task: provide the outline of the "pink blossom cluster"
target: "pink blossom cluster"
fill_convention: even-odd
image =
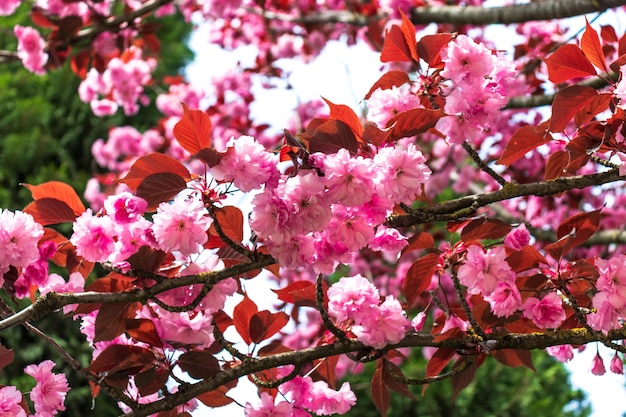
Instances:
[[[48,61],[48,55],[45,50],[46,46],[46,43],[37,30],[31,27],[24,27],[20,25],[15,25],[13,30],[18,40],[17,55],[21,60],[25,68],[29,71],[42,76],[45,72],[44,68]]]
[[[523,317],[532,320],[535,325],[541,328],[556,329],[566,320],[566,313],[563,307],[563,301],[560,295],[555,292],[549,292],[540,299],[536,297],[528,297],[523,304]]]
[[[123,107],[126,115],[136,114],[139,109],[138,101],[147,104],[148,97],[143,94],[145,85],[151,81],[151,74],[156,66],[156,62],[153,58],[143,59],[141,49],[132,47],[121,57],[115,57],[108,62],[106,70],[102,74],[93,68],[88,72],[87,76],[81,83],[79,87],[79,95],[82,101],[90,104],[95,115],[102,116],[115,114],[119,106]]]
[[[92,146],[92,154],[99,165],[115,173],[121,174],[127,171],[138,157],[154,152],[164,144],[164,139],[157,130],[153,129],[148,130],[142,134],[131,126],[113,127],[106,141],[100,138],[95,141]]]
[[[405,335],[410,326],[404,311],[398,300],[393,296],[387,296],[381,304],[378,290],[369,280],[359,275],[355,276],[342,278],[328,289],[328,310],[329,314],[339,326],[353,333],[359,341],[366,345],[379,349],[387,345],[399,342]]]
[[[37,383],[30,393],[30,397],[34,404],[37,416],[46,417],[50,417],[55,415],[60,411],[65,411],[64,401],[69,388],[65,375],[61,374],[54,374],[51,369],[56,365],[52,360],[47,360],[37,365],[29,365],[24,369],[25,373],[35,378]]]
[[[34,220],[30,214],[19,211],[14,212],[4,209],[0,209],[0,245],[3,249],[0,252],[0,274],[7,272],[11,266],[18,268],[27,268],[31,263],[40,259],[40,254],[38,246],[39,239],[43,236],[44,232],[42,226]],[[4,279],[0,278],[0,284]]]
[[[186,104],[189,109],[197,109],[201,107],[200,103],[204,96],[204,93],[197,88],[189,84],[182,82],[169,85],[168,93],[159,94],[156,100],[156,105],[160,112],[164,114],[167,118],[173,116],[182,117],[183,111],[181,104],[182,103]]]
[[[588,320],[589,324],[593,329],[607,332],[610,330],[622,327],[621,320],[626,319],[626,255],[620,254],[608,260],[596,259],[595,263],[598,269],[599,275],[596,285],[598,291],[593,298],[593,306],[596,311],[588,315]]]
[[[489,134],[492,126],[497,120],[500,114],[499,110],[506,105],[508,92],[511,81],[515,75],[514,66],[499,53],[495,53],[482,44],[478,43],[464,35],[460,35],[441,52],[445,67],[440,76],[450,80],[451,84],[447,90],[446,103],[444,109],[449,116],[440,119],[436,127],[448,137],[450,143],[474,142]]]
[[[387,229],[377,231],[396,203],[411,203],[417,195],[421,194],[421,187],[430,175],[430,169],[426,166],[424,157],[414,144],[401,142],[394,145],[380,148],[373,158],[352,155],[345,149],[340,149],[337,153],[327,155],[317,154],[312,157],[323,177],[313,170],[299,170],[296,175],[281,177],[276,187],[268,187],[254,198],[251,227],[281,264],[290,268],[309,263],[317,272],[332,272],[337,262],[349,262],[357,251],[373,242],[373,248],[380,249],[396,254],[407,243],[403,235]]]
[[[264,146],[258,143],[253,137],[247,136],[241,136],[237,138],[231,138],[227,144],[227,148],[226,155],[221,159],[219,164],[210,168],[212,176],[219,181],[232,181],[235,186],[241,191],[248,192],[261,187],[261,185],[266,184],[270,187],[277,187],[280,174],[277,167],[278,157],[271,153],[266,151]]]
[[[399,87],[394,86],[388,89],[384,89],[380,88],[374,91],[367,100],[367,105],[368,111],[367,116],[368,120],[373,122],[382,128],[387,127],[389,121],[398,114],[411,109],[423,107],[420,102],[419,98],[407,83]]]
[[[506,253],[503,246],[494,247],[486,251],[478,245],[472,245],[467,250],[465,262],[458,268],[457,275],[461,283],[467,287],[469,294],[482,294],[490,304],[494,314],[499,317],[508,317],[516,312],[522,305],[521,294],[515,284],[516,275],[506,261]]]
[[[4,0],[0,2],[0,15],[5,16],[7,16],[13,14],[18,7],[20,6],[21,2],[21,0]]]
[[[25,268],[23,268],[21,273],[13,284],[16,298],[23,298],[29,295],[32,288],[39,288],[41,295],[43,288],[50,284],[51,279],[51,275],[49,275],[48,260],[53,257],[57,249],[55,242],[48,241],[40,244],[38,249],[40,258],[32,262]]]

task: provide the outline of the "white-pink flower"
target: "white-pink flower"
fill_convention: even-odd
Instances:
[[[180,195],[171,202],[161,203],[153,217],[153,221],[154,225],[153,229],[156,240],[161,249],[165,251],[178,251],[187,256],[193,254],[198,253],[201,245],[207,242],[208,237],[206,232],[212,222],[202,201],[194,194],[188,196]]]
[[[15,386],[7,386],[0,388],[0,416],[15,417],[26,417],[27,415],[25,411],[21,406],[22,398],[22,393],[17,390]]]
[[[328,307],[329,314],[339,323],[349,320],[355,320],[359,315],[368,314],[368,311],[378,306],[380,297],[377,288],[368,280],[359,274],[354,276],[342,278],[336,283],[329,288],[327,293],[329,298]]]
[[[375,348],[380,349],[389,344],[393,344],[397,343],[404,338],[409,327],[409,322],[402,307],[397,299],[392,296],[387,296],[385,300],[380,306],[376,307],[366,314],[360,315],[357,318],[356,325],[352,327],[352,331],[356,336],[358,340],[364,344]]]
[[[49,416],[56,415],[58,411],[65,411],[64,401],[69,388],[65,375],[52,373],[52,368],[56,365],[52,360],[47,360],[37,365],[28,365],[24,370],[25,373],[33,377],[37,382],[35,387],[31,390],[30,397],[34,404],[37,415],[43,416]]]
[[[19,211],[12,212],[12,211],[0,209],[0,246],[2,249],[0,252],[0,273],[8,272],[9,266],[24,267],[40,258],[40,254],[38,248],[38,242],[43,234],[43,228],[40,224],[36,223],[34,219],[30,214]]]
[[[88,209],[76,219],[73,225],[73,233],[70,240],[76,247],[77,254],[92,262],[101,262],[106,260],[112,254],[115,249],[115,243],[114,239],[115,233],[113,223],[109,216],[94,216],[91,209]]]
[[[267,392],[262,392],[260,395],[262,403],[255,406],[248,402],[245,406],[244,411],[246,417],[292,417],[293,404],[285,401],[282,401],[275,405],[274,400]]]
[[[45,51],[46,43],[37,30],[31,27],[24,27],[17,24],[14,28],[14,32],[18,40],[17,54],[26,69],[38,75],[43,75],[45,72],[44,68],[48,60],[48,55]]]

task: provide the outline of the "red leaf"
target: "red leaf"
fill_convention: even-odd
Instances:
[[[169,378],[169,373],[164,369],[154,367],[139,373],[134,376],[134,380],[140,395],[145,396],[156,393],[165,387],[165,385]]]
[[[477,358],[465,357],[459,358],[455,363],[454,367],[457,368],[464,365],[466,367],[460,372],[451,377],[451,381],[453,389],[453,394],[452,399],[454,400],[460,392],[472,382],[479,367],[483,362],[485,358],[484,353]],[[472,361],[469,365],[465,365],[468,361]]]
[[[528,152],[533,150],[539,146],[547,143],[553,139],[549,132],[545,131],[538,131],[535,126],[528,125],[521,128],[516,131],[508,142],[502,155],[496,163],[502,165],[509,165],[521,158]]]
[[[95,322],[95,333],[94,342],[109,341],[120,335],[126,331],[126,320],[134,318],[137,310],[140,304],[136,302],[128,303],[108,303],[101,306],[98,312]]]
[[[371,387],[370,391],[372,400],[382,417],[386,417],[390,402],[390,394],[383,379],[384,365],[384,359],[379,359],[377,362],[375,371],[373,375]]]
[[[409,389],[407,384],[403,382],[397,380],[393,378],[392,374],[396,375],[401,376],[403,375],[399,367],[392,363],[393,362],[388,361],[385,365],[389,370],[387,372],[383,372],[383,381],[387,388],[391,389],[391,390],[415,401],[418,401]]]
[[[222,370],[217,359],[213,354],[203,351],[189,351],[181,355],[176,362],[179,367],[190,375],[194,379],[206,379],[215,377]]]
[[[349,106],[345,105],[339,105],[335,104],[323,97],[322,98],[328,105],[330,109],[330,118],[335,120],[339,120],[347,125],[358,139],[362,139],[363,135],[363,127],[361,121],[357,115]]]
[[[163,343],[160,337],[152,320],[144,318],[138,319],[131,318],[126,320],[126,333],[131,337],[137,341],[149,344],[151,346],[158,347],[162,347]]]
[[[221,160],[227,153],[221,153],[211,148],[205,148],[196,153],[195,157],[205,162],[209,167],[213,167],[219,164]]]
[[[107,347],[92,363],[88,368],[89,371],[97,375],[104,372],[112,374],[122,371],[129,370],[133,373],[139,373],[144,366],[152,364],[155,359],[155,355],[151,350],[141,347],[129,345],[121,345],[115,344]]]
[[[341,121],[337,120],[330,120],[322,121],[318,119],[314,119],[307,127],[307,131],[297,136],[309,143],[309,153],[320,152],[327,154],[332,154],[343,148],[349,150],[351,154],[356,154],[358,149],[356,137],[348,125]]]
[[[407,273],[403,282],[403,293],[405,296],[408,305],[412,305],[416,301],[417,297],[427,290],[431,283],[431,280],[437,266],[439,259],[439,253],[429,253],[422,257],[412,264]]]
[[[257,344],[271,337],[282,329],[289,321],[289,316],[283,312],[272,313],[266,309],[253,315],[250,320],[250,328],[249,333],[253,343]]]
[[[490,239],[499,239],[504,237],[512,228],[509,224],[497,219],[481,218],[473,220],[464,227],[461,233],[461,238],[465,243],[473,240]]]
[[[7,348],[2,345],[0,345],[0,370],[4,368],[13,362],[14,357],[14,353],[13,350]]]
[[[148,202],[148,206],[147,211],[154,211],[160,203],[169,201],[177,195],[181,191],[186,189],[187,185],[185,180],[177,174],[169,173],[165,172],[152,174],[143,179],[136,191],[136,195],[142,198]]]
[[[402,28],[394,24],[386,33],[383,48],[380,58],[382,62],[418,62],[417,49],[417,44],[415,34],[415,27],[402,12]]]
[[[54,224],[72,222],[77,218],[74,212],[65,202],[52,198],[42,198],[27,205],[23,211],[33,216],[34,220],[44,226]]]
[[[578,111],[582,108],[592,99],[597,95],[596,90],[587,86],[577,85],[573,85],[558,91],[555,96],[552,106],[552,115],[550,122],[549,130],[553,132],[560,132],[564,130],[567,125]]]
[[[533,246],[527,245],[522,248],[508,255],[505,261],[510,265],[514,272],[519,272],[537,267],[540,264],[548,265],[544,256],[539,253]]]
[[[313,288],[314,291],[315,284],[308,281],[302,280],[300,281],[296,281],[290,284],[286,287],[282,289],[273,289],[272,291],[277,294],[278,299],[286,303],[294,303],[295,301],[294,292],[300,292],[303,290]]]
[[[233,241],[237,243],[241,243],[243,239],[243,214],[239,208],[232,206],[226,206],[224,207],[215,209],[216,219],[224,233]],[[211,233],[217,235],[214,226],[211,226]]]
[[[600,219],[600,210],[596,210],[591,212],[580,213],[570,217],[563,222],[561,224],[557,230],[557,235],[558,241],[552,244],[548,245],[544,248],[553,258],[560,259],[562,255],[568,252],[575,247],[583,243],[594,234],[598,227]]]
[[[84,50],[79,53],[71,57],[71,68],[74,73],[81,79],[85,79],[87,72],[90,59],[90,55],[89,50]]]
[[[204,112],[200,110],[189,110],[185,104],[182,104],[184,113],[182,118],[175,126],[173,130],[174,135],[182,147],[191,154],[194,155],[204,148],[210,148],[211,138],[211,122],[209,116]]]
[[[370,98],[371,94],[379,88],[384,89],[389,89],[395,86],[395,87],[400,86],[410,81],[408,74],[404,71],[396,70],[392,70],[382,75],[370,89],[364,98],[366,100]]]
[[[402,250],[402,255],[410,253],[416,250],[425,249],[434,247],[434,240],[432,235],[427,232],[421,231],[409,238],[408,242],[408,246]]]
[[[545,180],[550,180],[558,178],[567,175],[572,175],[573,173],[569,172],[568,168],[570,161],[570,153],[566,151],[557,151],[550,155],[546,165],[544,177]]]
[[[226,396],[226,393],[231,389],[225,386],[220,386],[218,389],[211,391],[203,393],[195,397],[199,400],[205,405],[209,407],[215,408],[224,406],[230,404],[234,401],[232,398]]]
[[[331,356],[320,359],[314,361],[313,366],[315,370],[313,377],[315,380],[320,379],[325,381],[329,386],[331,388],[337,390],[337,383],[336,370],[339,359],[339,355],[334,355],[336,356]]]
[[[246,295],[244,295],[244,299],[234,308],[233,315],[233,323],[237,331],[246,344],[250,345],[252,341],[250,334],[250,322],[252,318],[258,311],[257,305]]]
[[[29,184],[23,184],[31,193],[34,200],[38,200],[48,198],[55,199],[64,202],[69,207],[70,207],[76,216],[80,216],[85,210],[85,207],[74,189],[70,186],[62,182],[55,181],[51,181],[34,186]]]
[[[503,349],[499,350],[495,350],[491,352],[491,355],[502,364],[512,367],[518,367],[525,366],[534,371],[536,371],[533,364],[532,357],[530,352],[526,350]]]
[[[387,133],[379,128],[372,122],[367,122],[364,129],[363,134],[363,138],[364,142],[372,144],[378,147],[386,140]]]
[[[448,44],[453,37],[453,35],[449,33],[439,33],[437,34],[427,35],[423,36],[417,44],[417,52],[419,57],[429,64],[431,68],[439,65],[441,61],[440,50]]]
[[[590,25],[586,18],[586,29],[581,38],[581,47],[586,57],[590,60],[592,64],[608,73],[608,68],[606,64],[606,60],[600,41],[598,34]]]
[[[615,30],[612,26],[606,25],[602,25],[601,28],[600,36],[607,42],[612,43],[616,43],[620,40],[619,39]]]
[[[152,153],[139,158],[133,165],[125,177],[118,181],[125,184],[134,192],[140,185],[144,179],[151,175],[161,173],[171,173],[187,180],[191,179],[190,174],[186,167],[172,157],[159,153]]]
[[[607,93],[601,93],[603,94],[598,94],[588,101],[585,104],[576,114],[574,118],[576,126],[581,127],[586,123],[588,123],[593,117],[602,112],[608,109],[613,98],[613,94]]]
[[[388,137],[387,142],[393,142],[401,138],[413,136],[427,131],[435,126],[440,118],[446,115],[442,110],[434,110],[422,108],[417,108],[400,113],[393,118],[387,123],[387,127],[391,128],[388,133]]]
[[[432,377],[438,375],[446,366],[455,355],[456,351],[452,349],[438,348],[432,356],[427,365],[426,374],[427,377]]]
[[[578,46],[571,44],[567,44],[562,46],[548,58],[544,59],[548,68],[549,80],[556,84],[564,82],[574,78],[597,75],[595,69],[589,60]]]

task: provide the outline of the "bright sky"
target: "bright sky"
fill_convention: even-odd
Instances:
[[[259,101],[252,110],[257,121],[269,123],[281,130],[299,100],[305,101],[322,96],[337,104],[346,104],[358,111],[360,100],[379,77],[380,62],[377,55],[364,45],[348,48],[337,42],[330,43],[319,58],[310,64],[290,66],[292,91],[273,90],[268,92],[255,91]],[[583,353],[577,354],[574,360],[567,365],[570,372],[573,385],[586,391],[593,408],[592,417],[621,417],[626,410],[626,381],[623,375],[614,375],[609,372],[601,378],[590,373],[591,363],[596,351],[595,345],[589,345]],[[196,54],[196,58],[187,68],[187,75],[192,83],[210,92],[210,77],[221,74],[241,62],[244,66],[252,66],[252,60],[250,51],[243,50],[238,53],[227,53],[216,47],[207,47],[205,32],[201,26],[191,37],[190,45]],[[243,385],[230,393],[235,398],[257,402],[257,397],[251,384],[239,384]],[[238,417],[243,416],[243,409],[237,406],[202,412],[202,416],[221,416]],[[602,346],[600,350],[607,369],[613,353]],[[246,285],[267,285],[257,280],[249,280]]]

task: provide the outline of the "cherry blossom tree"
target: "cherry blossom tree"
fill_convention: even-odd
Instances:
[[[365,361],[377,364],[370,386],[373,402],[384,417],[392,391],[411,397],[408,385],[425,385],[449,379],[455,393],[466,387],[485,360],[533,368],[530,350],[542,349],[566,362],[578,347],[591,343],[603,344],[616,351],[608,369],[622,374],[626,315],[626,265],[622,182],[625,178],[626,37],[610,24],[596,23],[595,16],[623,14],[624,0],[553,0],[485,6],[481,0],[452,2],[428,1],[315,2],[253,1],[37,1],[31,4],[4,0],[0,12],[8,16],[20,8],[30,8],[32,26],[14,26],[15,49],[0,52],[1,61],[21,61],[25,71],[41,74],[67,64],[82,80],[77,93],[98,117],[135,113],[150,102],[145,90],[158,85],[163,91],[155,101],[164,118],[152,129],[141,132],[131,126],[118,126],[92,144],[93,157],[102,170],[88,182],[84,201],[65,183],[24,184],[34,200],[21,211],[0,210],[0,269],[4,296],[0,301],[0,330],[21,325],[54,347],[91,388],[94,399],[107,394],[118,401],[123,416],[188,416],[200,403],[215,408],[237,401],[248,417],[346,414],[358,400],[347,383],[339,384],[338,379]],[[351,44],[365,42],[381,54],[382,74],[363,98],[366,112],[362,118],[347,105],[326,101],[301,104],[292,123],[278,136],[250,116],[255,81],[271,87],[284,75],[279,59],[311,60],[335,38]],[[227,50],[250,44],[256,49],[254,65],[214,80],[214,90],[209,96],[176,77],[154,77],[160,42],[154,33],[154,19],[174,13],[209,22],[209,41]],[[27,396],[12,386],[0,387],[0,410],[13,415],[54,415],[63,410],[69,387],[65,375],[54,372],[54,362],[47,360],[23,369],[37,383]],[[78,320],[93,353],[91,363],[83,364],[35,324],[39,318],[52,315],[61,320]],[[509,54],[501,50],[486,28],[495,24],[508,25],[521,39]],[[404,375],[403,364],[413,349],[421,349],[428,362],[425,375]],[[234,398],[228,393],[245,377],[258,386],[258,398]],[[251,280],[265,280],[278,301],[267,306],[268,295],[245,290]],[[0,348],[0,367],[10,366],[18,345]],[[595,375],[607,372],[599,354],[589,368]],[[65,276],[49,271],[52,264],[67,271]],[[562,19],[586,15],[581,24]]]

